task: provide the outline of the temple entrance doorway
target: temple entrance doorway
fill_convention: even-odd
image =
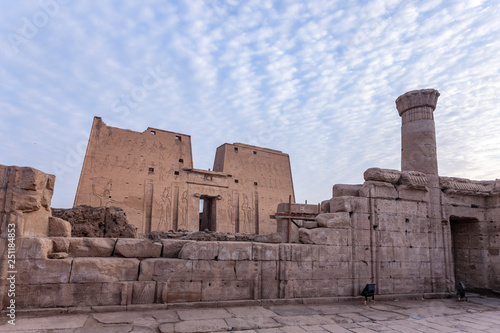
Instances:
[[[452,240],[452,250],[454,267],[455,287],[460,281],[464,283],[468,291],[472,291],[480,286],[485,286],[484,262],[482,244],[482,239],[479,221],[475,218],[450,216],[450,224]]]
[[[211,231],[216,231],[216,198],[209,196],[200,196],[199,215],[199,230],[202,231],[206,230]]]

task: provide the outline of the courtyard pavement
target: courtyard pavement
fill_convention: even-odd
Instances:
[[[86,333],[101,332],[126,333],[177,332],[181,333],[241,331],[263,333],[279,333],[283,332],[298,333],[312,332],[351,333],[390,332],[410,333],[433,332],[500,332],[500,298],[476,297],[469,297],[468,302],[459,302],[454,299],[401,300],[379,301],[365,305],[360,301],[330,303],[206,308],[154,310],[47,315],[35,317],[18,313],[15,326],[5,323],[5,317],[0,320],[0,332],[28,332]]]

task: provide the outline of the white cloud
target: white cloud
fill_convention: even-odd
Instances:
[[[479,1],[441,2],[372,1],[365,5],[354,2],[274,0],[218,1],[194,1],[102,2],[98,6],[83,2],[69,2],[15,54],[10,48],[8,35],[21,27],[23,17],[29,18],[41,8],[30,0],[0,5],[0,47],[8,52],[0,53],[0,108],[3,121],[0,125],[0,154],[3,164],[31,165],[47,172],[59,172],[54,206],[71,206],[81,166],[70,157],[87,138],[93,115],[99,115],[110,125],[141,131],[150,126],[192,135],[195,168],[211,168],[216,147],[225,142],[241,141],[281,150],[290,155],[297,199],[317,202],[329,198],[334,183],[361,183],[363,170],[373,166],[399,168],[400,120],[393,101],[407,90],[436,87],[442,94],[435,114],[440,174],[476,178],[498,178],[499,123],[494,121],[499,117],[500,61],[500,4]],[[140,87],[148,69],[160,66],[167,73],[159,85],[137,100],[129,97]],[[132,106],[126,115],[113,108],[124,95]],[[53,168],[55,162],[68,168],[62,173]]]

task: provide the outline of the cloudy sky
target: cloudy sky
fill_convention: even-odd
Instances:
[[[0,164],[34,167],[57,176],[53,207],[72,207],[93,116],[100,116],[109,125],[143,132],[148,126],[191,135],[195,168],[212,168],[216,148],[223,143],[241,142],[280,150],[290,155],[297,201],[315,203],[330,198],[332,185],[338,183],[362,183],[364,170],[371,167],[400,169],[400,119],[393,103],[399,95],[414,89],[436,88],[441,94],[435,114],[440,174],[478,179],[496,179],[500,174],[500,2],[491,0],[430,1],[236,0],[81,1],[61,0],[23,1],[0,1]]]

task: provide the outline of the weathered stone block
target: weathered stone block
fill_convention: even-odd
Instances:
[[[316,220],[319,226],[324,228],[345,229],[350,228],[350,217],[349,212],[336,212],[334,213],[326,213],[320,214],[316,216]]]
[[[330,245],[342,245],[347,246],[350,242],[348,235],[348,230],[342,229],[321,228],[313,229],[308,229],[300,228],[299,231],[299,236],[302,243],[307,244],[314,244],[323,245],[321,244]]]
[[[16,238],[16,260],[46,259],[47,259],[48,254],[52,252],[53,248],[52,240],[48,238],[21,238]]]
[[[428,183],[429,183],[427,175],[425,173],[414,171],[402,171],[401,173],[401,177],[399,181],[399,183],[409,189],[426,190],[428,190]]]
[[[70,238],[69,255],[75,257],[110,257],[112,254],[116,243],[116,239],[112,238]]]
[[[133,282],[132,304],[147,304],[154,303],[155,299],[156,285],[156,281],[139,281],[137,282]]]
[[[371,181],[384,182],[394,184],[396,184],[399,180],[401,176],[401,171],[397,170],[388,169],[372,168],[368,168],[364,173],[364,177],[365,181]]]
[[[16,282],[20,284],[33,284],[56,283],[68,283],[69,281],[71,271],[72,259],[49,260],[38,259],[34,260],[31,259],[27,260],[20,260],[16,261],[16,269],[23,274],[18,274],[18,278]]]
[[[357,246],[370,246],[371,242],[372,242],[371,237],[372,231],[364,229],[356,229],[352,231],[353,233],[354,245]]]
[[[324,213],[346,212],[352,212],[356,209],[355,205],[353,205],[352,206],[350,198],[357,198],[355,197],[335,197],[337,198],[332,198],[329,202],[329,211]]]
[[[169,282],[158,282],[161,286],[161,301],[169,303],[180,302],[194,302],[202,300],[202,281],[171,281]]]
[[[430,195],[429,191],[425,190],[409,188],[407,185],[399,185],[398,187],[397,185],[398,197],[401,200],[417,201],[422,202],[428,202],[430,199]]]
[[[378,215],[397,215],[398,211],[398,203],[399,201],[387,199],[375,199],[374,202],[375,209],[375,213]]]
[[[368,261],[364,260],[364,261],[355,262],[354,265],[353,270],[354,268],[354,274],[355,278],[360,279],[366,280],[371,278],[371,263]]]
[[[396,186],[391,183],[376,181],[366,181],[360,190],[360,197],[368,197],[386,199],[395,199],[398,197],[398,193],[395,187]]]
[[[204,242],[200,241],[198,242],[186,243],[181,250],[178,257],[181,259],[202,260],[215,260],[219,253],[219,242]]]
[[[318,260],[318,246],[314,245],[306,244],[292,244],[291,247],[292,254],[291,255],[291,261],[313,261]]]
[[[354,246],[353,251],[354,251],[353,256],[354,260],[357,262],[370,262],[372,258],[371,246],[365,245],[363,246]]]
[[[278,268],[278,263],[275,261],[266,261],[261,263],[260,277],[261,291],[260,298],[265,299],[275,299],[279,298],[279,291]]]
[[[281,261],[290,261],[291,259],[291,244],[280,244],[279,247],[279,256]]]
[[[71,276],[71,283],[104,282],[129,281],[137,280],[139,271],[139,260],[130,258],[74,258]]]
[[[355,230],[371,229],[371,215],[367,213],[360,213],[354,212],[350,217],[352,221],[354,231]]]
[[[286,274],[284,280],[308,280],[312,279],[313,273],[313,262],[295,262],[291,261],[289,262],[284,262]]]
[[[115,246],[114,253],[115,256],[118,256],[130,258],[156,258],[160,257],[162,249],[162,245],[158,243],[152,243],[151,241],[144,239],[118,239]]]
[[[74,284],[69,284],[71,289],[71,293],[73,296],[73,306],[99,305],[102,305],[101,299],[102,297],[102,287],[103,283],[78,283]],[[119,300],[117,297],[117,303]]]
[[[72,290],[69,284],[62,284],[54,283],[56,284],[49,283],[51,284],[39,284],[35,285],[23,284],[16,285],[16,306],[21,309],[44,308],[68,307],[73,305],[73,296],[71,290]]]
[[[204,260],[193,261],[191,280],[193,281],[218,280],[236,280],[236,270],[235,261],[226,261]]]
[[[236,261],[235,264],[234,268],[236,273],[236,280],[251,280],[255,277],[254,276],[259,274],[258,268],[259,263],[254,261]],[[231,279],[231,275],[227,275],[229,279],[223,279],[225,280],[229,280]]]
[[[278,244],[252,243],[252,250],[253,258],[251,259],[258,261],[274,261],[279,260],[279,251],[280,245]]]
[[[329,213],[330,211],[330,201],[331,199],[327,200],[325,200],[321,202],[321,209],[320,213]]]
[[[333,198],[337,197],[348,196],[352,196],[356,197],[360,195],[360,193],[359,192],[362,186],[361,184],[354,185],[346,184],[335,184],[332,190]]]
[[[251,260],[252,256],[252,243],[248,242],[219,242],[219,253],[217,258],[222,261],[227,260]]]
[[[48,233],[50,237],[71,237],[71,224],[68,222],[62,219],[50,216],[48,220],[49,222],[49,231]]]
[[[236,300],[253,299],[253,294],[252,285],[251,281],[216,281],[202,281],[202,301],[215,301],[232,300]]]
[[[48,255],[49,260],[50,259],[64,259],[68,258],[68,253],[64,252],[54,252]]]
[[[162,259],[145,259],[140,262],[140,271],[138,281],[182,281],[191,280],[193,265],[193,261],[177,259],[160,258]]]
[[[167,258],[178,258],[179,253],[184,245],[187,243],[193,242],[195,241],[188,240],[166,239],[161,239],[161,242],[163,246],[162,257]]]
[[[351,248],[343,246],[325,245],[318,245],[314,247],[318,248],[318,255],[316,259],[313,259],[313,261],[326,262],[343,262],[350,261],[351,257]]]
[[[69,251],[70,240],[68,238],[64,237],[54,237],[52,238],[53,246],[53,252],[63,252],[68,253]]]
[[[350,262],[329,262],[325,263],[319,262],[313,262],[312,273],[312,280],[325,280],[338,278],[345,277],[352,277],[352,266]]]
[[[293,291],[294,297],[306,298],[317,297],[331,297],[339,295],[337,291],[338,284],[337,280],[330,278],[331,279],[319,280],[312,280],[300,281],[300,283],[293,283]]]

